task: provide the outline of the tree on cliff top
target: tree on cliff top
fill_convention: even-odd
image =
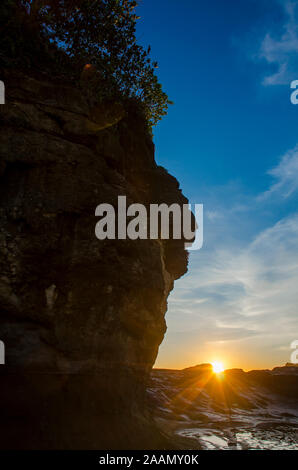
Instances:
[[[109,83],[110,93],[136,99],[142,107],[148,122],[151,126],[156,124],[167,112],[167,108],[170,103],[157,78],[155,71],[157,64],[150,59],[150,47],[146,49],[136,43],[136,22],[138,18],[135,12],[137,1],[131,0],[16,0],[2,0],[2,10],[5,4],[14,7],[14,21],[16,21],[16,14],[26,16],[26,22],[31,24],[31,30],[38,31],[40,40],[46,43],[49,49],[56,51],[57,60],[61,62],[61,50],[66,55],[73,69],[80,72],[85,64],[92,64],[101,78],[101,83]]]

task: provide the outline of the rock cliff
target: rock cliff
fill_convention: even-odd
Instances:
[[[166,330],[165,317],[167,298],[175,280],[187,271],[187,258],[183,241],[141,240],[98,240],[95,236],[95,207],[103,202],[116,206],[118,195],[126,195],[129,203],[187,203],[176,180],[155,163],[153,143],[143,119],[135,107],[112,102],[96,105],[80,88],[42,75],[28,76],[18,72],[1,73],[6,86],[6,104],[0,108],[0,253],[0,339],[5,343],[6,365],[0,367],[0,448],[29,449],[44,449],[165,448],[167,439],[156,430],[146,406],[145,391],[147,380]]]

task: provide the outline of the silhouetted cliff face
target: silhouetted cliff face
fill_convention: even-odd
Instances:
[[[165,316],[168,295],[175,280],[187,271],[187,258],[182,241],[137,240],[99,241],[95,236],[95,207],[101,203],[112,203],[116,208],[118,195],[126,195],[128,203],[187,203],[176,180],[155,163],[153,143],[140,116],[134,110],[125,110],[121,104],[112,103],[96,106],[85,98],[80,90],[63,83],[56,83],[47,78],[31,78],[14,72],[4,75],[7,105],[1,106],[0,165],[0,194],[1,214],[0,237],[0,339],[6,344],[6,366],[0,366],[1,447],[20,448],[120,448],[157,447],[165,444],[155,431],[145,408],[145,384],[166,329]]]

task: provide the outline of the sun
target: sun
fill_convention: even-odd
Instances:
[[[212,362],[212,364],[213,372],[217,374],[220,373],[224,372],[224,368],[222,363],[217,361],[216,361]]]

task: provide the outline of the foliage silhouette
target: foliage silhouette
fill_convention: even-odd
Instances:
[[[156,124],[167,112],[168,107],[171,103],[158,80],[155,71],[158,64],[150,59],[150,46],[146,50],[136,42],[136,22],[139,18],[135,12],[137,1],[130,0],[2,0],[0,8],[0,39],[10,57],[22,61],[24,65],[41,66],[46,60],[55,72],[72,72],[78,79],[86,64],[90,64],[89,74],[92,78],[91,82],[100,99],[118,96],[136,101],[142,109],[150,127]]]

